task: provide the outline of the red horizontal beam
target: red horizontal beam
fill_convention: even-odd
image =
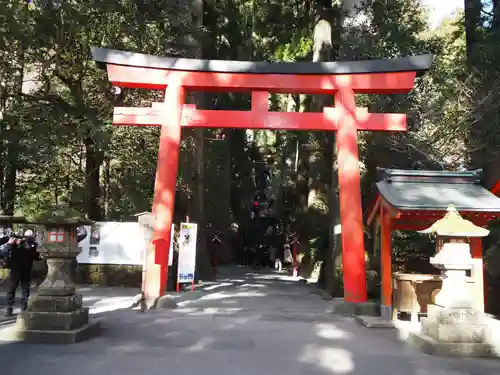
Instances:
[[[319,131],[336,130],[335,126],[329,121],[324,113],[277,112],[269,112],[264,116],[248,111],[231,111],[209,110],[197,110],[193,108],[185,108],[183,112],[182,126],[201,128],[207,127],[226,128],[259,129],[290,130],[302,130],[307,129],[313,131]]]
[[[184,105],[181,126],[186,127],[240,128],[258,129],[300,130],[323,131],[337,130],[342,120],[342,111],[335,108],[325,108],[323,113],[313,112],[268,112],[205,110],[198,110],[192,105]],[[114,109],[113,124],[118,125],[147,126],[160,126],[165,120],[165,115],[162,110],[163,103],[153,103],[152,108],[139,108],[119,107]],[[359,108],[356,112],[357,130],[392,131],[406,131],[406,114],[376,114],[368,113],[366,109]]]
[[[396,224],[391,227],[392,230],[407,231],[418,231],[426,229],[430,227],[430,225],[407,224],[406,224]]]
[[[317,75],[297,75],[228,73],[172,71],[163,69],[127,66],[107,64],[108,79],[113,85],[132,88],[163,89],[172,84],[183,86],[187,89],[202,91],[229,91],[235,92],[261,90],[278,93],[330,94],[342,88],[351,88],[357,93],[385,94],[402,93],[407,93],[413,88],[416,72],[377,73],[369,74]]]

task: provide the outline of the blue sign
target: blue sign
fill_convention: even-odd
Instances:
[[[190,273],[185,273],[183,274],[179,274],[179,281],[189,281],[194,280],[194,274]]]

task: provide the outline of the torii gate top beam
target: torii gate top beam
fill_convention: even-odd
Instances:
[[[391,59],[310,63],[310,62],[279,63],[221,60],[208,60],[181,58],[163,57],[104,48],[91,47],[92,57],[97,62],[108,64],[172,70],[196,72],[225,73],[258,74],[321,75],[380,73],[411,72],[424,72],[428,70],[432,61],[432,55],[430,54]]]
[[[347,87],[358,93],[371,93],[384,94],[409,92],[413,87],[415,76],[428,70],[432,61],[432,55],[423,55],[393,59],[312,63],[301,62],[295,63],[275,63],[188,59],[163,57],[92,47],[92,57],[96,62],[106,65],[110,82],[116,86],[135,88],[164,89],[172,83],[188,89],[218,91],[242,91],[265,90],[270,92],[316,94],[329,94]]]

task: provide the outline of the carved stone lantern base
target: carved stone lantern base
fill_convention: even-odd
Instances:
[[[427,318],[421,318],[421,331],[409,333],[409,340],[424,352],[429,354],[447,356],[491,357],[498,357],[497,353],[487,339],[488,322],[489,318],[484,314],[473,310],[469,308],[453,308],[434,305],[429,305]]]

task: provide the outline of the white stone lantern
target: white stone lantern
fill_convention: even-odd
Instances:
[[[484,237],[489,234],[489,230],[476,226],[471,222],[462,218],[454,206],[448,207],[445,217],[437,221],[429,228],[420,233],[436,234],[436,255],[430,259],[430,263],[442,271],[443,282],[440,291],[434,297],[434,304],[447,308],[472,308],[472,301],[467,291],[467,276],[466,272],[472,269],[473,265],[470,248],[469,239],[476,237]]]
[[[419,347],[423,351],[430,354],[462,356],[489,356],[494,355],[491,347],[486,338],[487,332],[487,320],[484,314],[474,308],[466,283],[467,278],[466,271],[472,269],[473,265],[469,243],[470,238],[487,236],[490,231],[475,225],[471,222],[462,218],[454,206],[449,206],[445,217],[437,221],[429,228],[420,232],[436,235],[437,253],[429,262],[442,270],[442,287],[433,298],[434,304],[428,306],[427,317],[421,319],[421,331],[410,332],[408,340]]]

